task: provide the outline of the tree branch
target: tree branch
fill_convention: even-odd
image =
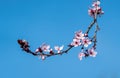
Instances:
[[[50,46],[46,45],[42,45],[42,46],[36,49],[36,51],[32,51],[31,52],[30,47],[27,41],[19,39],[17,40],[19,44],[23,50],[24,51],[27,53],[28,53],[34,56],[42,56],[40,57],[44,60],[47,56],[48,57],[59,55],[65,54],[69,52],[73,47],[77,47],[80,46],[81,48],[82,53],[80,53],[79,57],[81,61],[82,57],[94,56],[92,57],[96,56],[96,52],[94,50],[96,49],[97,41],[97,33],[99,30],[100,29],[97,22],[97,18],[98,16],[103,14],[104,13],[99,5],[100,5],[100,0],[95,0],[93,4],[93,7],[88,10],[89,15],[93,17],[93,20],[88,27],[85,33],[83,35],[82,31],[79,31],[75,33],[75,38],[73,38],[73,42],[70,44],[69,44],[67,49],[66,50],[62,50],[63,48],[64,47],[59,47],[57,46],[55,50],[56,50],[59,52],[55,52],[54,50],[48,48],[50,48]],[[89,37],[89,33],[90,31],[95,24],[95,30],[92,38],[90,40]],[[88,49],[88,44],[89,46],[92,42],[93,44],[92,48]],[[45,52],[45,51],[49,51],[48,50],[50,51],[49,52]]]

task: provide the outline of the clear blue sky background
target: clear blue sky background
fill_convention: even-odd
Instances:
[[[98,54],[96,58],[88,58],[81,61],[80,62],[77,56],[80,51],[78,48],[76,48],[72,49],[69,53],[61,56],[57,56],[48,58],[44,61],[43,61],[39,59],[22,51],[21,50],[16,42],[18,38],[25,39],[29,41],[31,46],[31,49],[34,50],[41,44],[45,42],[49,44],[53,47],[55,45],[62,45],[64,44],[65,46],[71,42],[74,35],[74,32],[80,29],[84,31],[85,31],[92,20],[92,19],[88,14],[87,12],[88,8],[91,4],[92,0],[0,0],[0,78],[120,78],[120,40],[120,34],[119,36],[120,30],[120,11],[119,9],[120,5],[120,1],[118,0],[112,1],[114,0],[101,0],[101,5],[104,9],[105,13],[102,17],[98,19],[99,25],[101,29],[101,30],[98,35],[98,41],[97,50]]]

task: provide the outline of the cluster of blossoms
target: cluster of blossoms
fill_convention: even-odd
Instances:
[[[76,47],[83,45],[84,47],[88,47],[89,44],[91,44],[91,40],[89,39],[87,34],[83,34],[82,31],[78,31],[75,33],[75,37],[73,39],[72,43],[69,45]]]
[[[86,34],[82,33],[81,29],[79,32],[78,30],[75,34],[75,37],[74,37],[72,42],[71,42],[70,46],[76,47],[81,46],[81,49],[82,53],[81,51],[79,55],[78,55],[80,60],[82,60],[82,57],[86,57],[91,56],[95,57],[97,53],[96,51],[95,53],[95,48],[93,47],[89,49],[86,49],[84,52],[84,48],[88,48],[89,45],[92,44],[92,40],[88,37],[88,34]]]
[[[88,11],[88,13],[89,15],[94,17],[96,15],[94,14],[100,15],[104,14],[104,10],[103,12],[102,9],[100,6],[100,1],[97,1],[93,2],[92,6]]]
[[[89,49],[84,51],[83,49],[82,52],[81,51],[78,55],[78,57],[81,61],[83,57],[89,57],[87,56],[96,57],[97,52],[96,52],[94,48],[93,47]]]
[[[48,56],[50,55],[61,54],[62,49],[63,51],[64,46],[63,45],[61,46],[54,46],[54,51],[51,47],[50,49],[50,45],[46,44],[42,44],[39,48],[37,48],[35,52],[38,56],[39,54],[42,60],[43,60]],[[55,52],[56,51],[58,52]]]
[[[97,36],[97,32],[99,29],[99,27],[97,21],[97,15],[99,15],[99,16],[103,14],[104,12],[100,6],[100,0],[95,0],[92,5],[92,6],[88,11],[89,15],[93,17],[91,18],[94,18],[90,25],[89,25],[87,30],[86,33],[83,33],[80,29],[80,31],[75,32],[75,35],[71,43],[69,44],[67,49],[63,50],[64,46],[63,45],[61,46],[54,46],[54,48],[51,48],[50,45],[46,44],[43,44],[34,51],[32,51],[29,49],[30,47],[27,41],[26,40],[22,40],[20,39],[19,38],[18,43],[22,49],[26,52],[31,54],[35,56],[39,56],[43,61],[46,57],[48,57],[56,55],[61,55],[65,53],[69,53],[67,52],[74,47],[79,47],[81,48],[81,52],[78,55],[78,56],[81,61],[83,57],[89,57],[87,56],[96,57],[97,53],[95,50],[96,50]],[[89,32],[94,25],[96,26],[95,29],[94,34],[91,38],[89,35]]]
[[[76,47],[81,46],[82,52],[80,52],[79,57],[80,60],[82,60],[82,57],[86,57],[91,56],[95,57],[97,53],[94,48],[89,49],[84,51],[84,48],[87,48],[92,42],[92,41],[88,36],[88,34],[81,33],[83,32],[81,31],[77,31],[76,33],[75,31],[75,35],[73,39],[73,40],[69,46],[68,45],[69,48],[63,51],[64,46],[63,45],[61,46],[54,46],[54,49],[51,48],[50,45],[46,44],[43,44],[39,47],[33,52],[28,48],[31,46],[29,46],[27,41],[25,40],[20,40],[19,38],[18,42],[23,50],[36,56],[38,56],[43,60],[47,57],[55,55],[60,55],[64,53],[67,53],[72,47]]]
[[[29,46],[27,41],[26,40],[22,40],[21,39],[17,40],[17,41],[22,49],[26,52],[29,53],[33,54],[33,55],[41,57],[41,58],[43,61],[46,57],[54,55],[62,54],[62,51],[64,47],[63,45],[61,46],[54,46],[54,51],[51,47],[50,49],[50,45],[46,44],[43,44],[34,51],[36,52],[32,52],[29,48],[31,46]]]

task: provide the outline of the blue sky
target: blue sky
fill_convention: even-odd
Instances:
[[[120,61],[119,63],[120,57],[119,58],[120,52],[119,50],[120,46],[120,38],[119,34],[120,24],[119,22],[120,18],[120,13],[119,9],[120,5],[119,6],[120,1],[118,0],[114,1],[106,0],[101,0],[101,6],[102,6],[105,13],[102,17],[98,19],[99,25],[101,29],[101,30],[98,34],[98,39],[97,50],[98,54],[96,58],[88,58],[81,61],[80,62],[77,56],[80,51],[78,48],[74,48],[67,54],[65,54],[61,56],[57,56],[48,58],[44,61],[41,60],[31,55],[27,54],[20,49],[19,46],[16,41],[20,38],[21,39],[25,39],[29,41],[32,50],[35,50],[38,46],[44,42],[48,43],[52,46],[57,45],[62,45],[64,44],[65,46],[71,42],[74,35],[74,32],[81,29],[81,30],[85,31],[92,20],[92,19],[88,14],[87,12],[88,8],[91,4],[92,0],[0,0],[0,39],[0,53],[1,51],[0,58],[0,78],[120,78]]]

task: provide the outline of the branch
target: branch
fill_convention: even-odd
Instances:
[[[96,19],[94,19],[92,23],[88,26],[88,28],[86,32],[86,34],[88,34],[90,30],[96,22]]]
[[[69,52],[73,47],[81,47],[81,53],[79,55],[79,59],[82,60],[82,57],[86,57],[90,56],[95,57],[97,53],[95,50],[96,49],[97,41],[97,33],[99,30],[100,29],[97,22],[97,17],[102,15],[104,13],[101,8],[100,5],[100,0],[95,0],[92,5],[92,9],[91,7],[88,11],[89,15],[93,18],[93,20],[88,27],[85,33],[81,32],[83,31],[78,31],[76,32],[72,42],[69,45],[68,43],[68,48],[64,50],[63,49],[64,46],[58,47],[60,46],[55,46],[53,51],[52,47],[51,49],[50,46],[51,45],[43,44],[38,48],[34,51],[32,51],[30,50],[30,46],[28,42],[26,40],[18,39],[17,41],[20,46],[24,52],[25,51],[27,53],[28,53],[34,56],[40,56],[42,59],[43,60],[48,57],[59,55],[65,54]],[[93,26],[95,26],[95,30],[93,36],[94,37],[90,37],[89,34],[89,33]],[[93,45],[92,47],[88,46],[92,44]]]

